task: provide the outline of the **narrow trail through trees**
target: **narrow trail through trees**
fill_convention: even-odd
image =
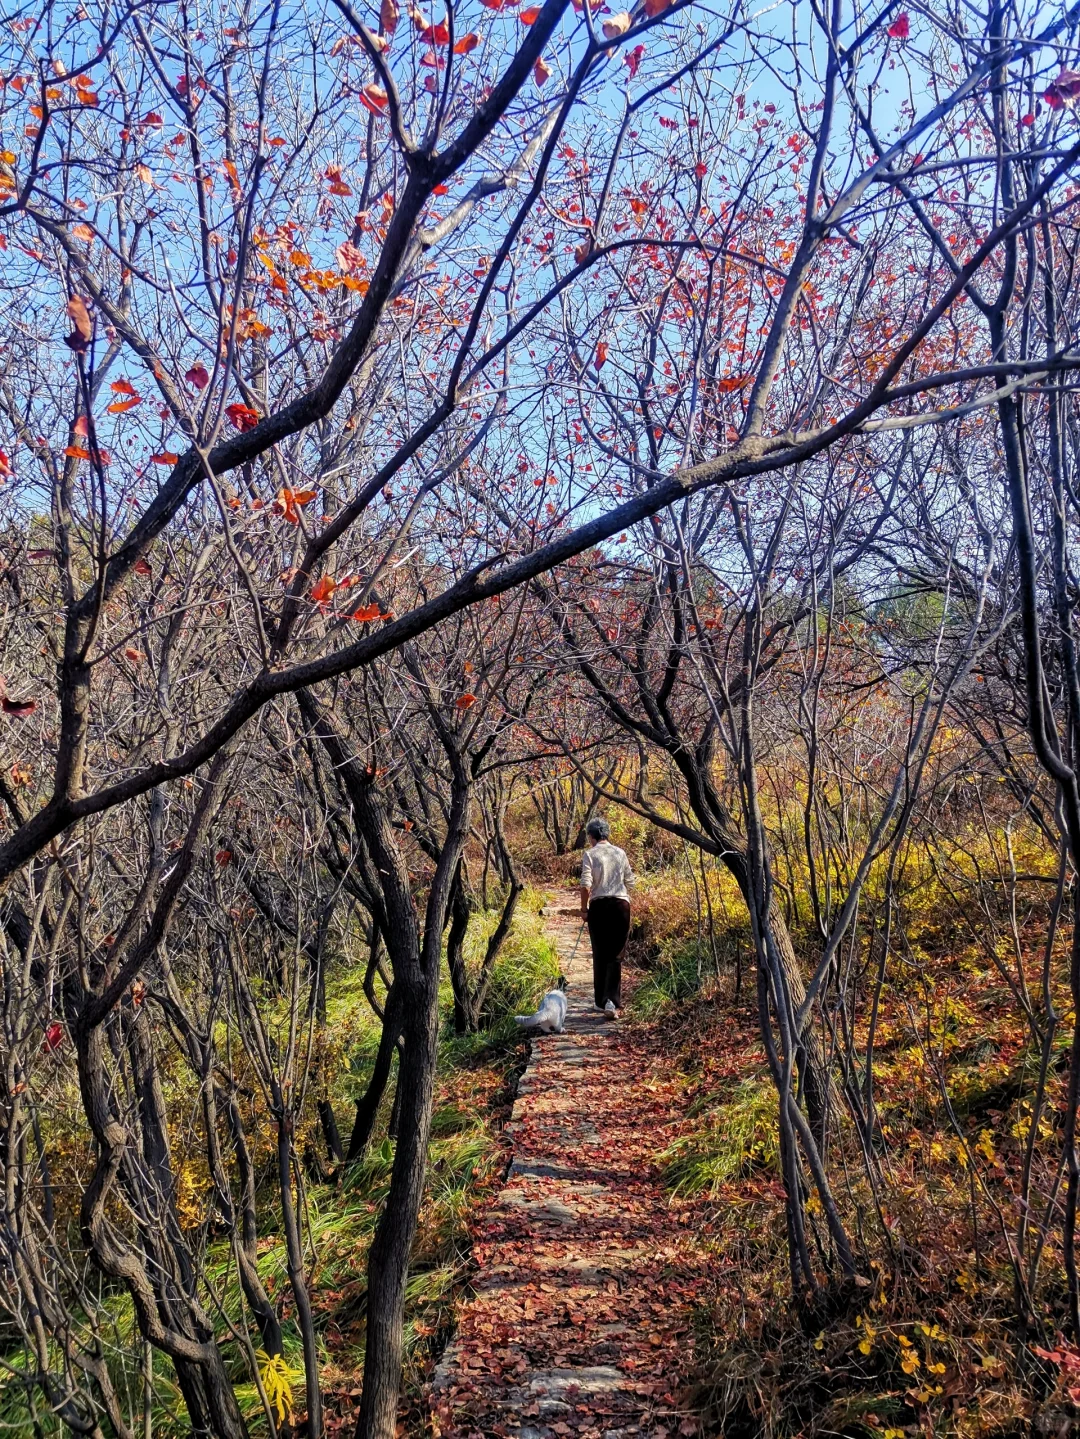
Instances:
[[[535,1039],[509,1124],[515,1153],[503,1188],[476,1236],[477,1274],[457,1331],[434,1376],[431,1397],[434,1431],[444,1436],[511,1435],[532,1439],[571,1433],[605,1439],[632,1434],[694,1433],[682,1395],[692,1359],[692,1309],[707,1285],[707,1260],[683,1210],[672,1208],[652,1162],[681,1113],[679,1078],[648,1034],[632,1023],[606,1023],[592,1007],[591,964],[587,935],[576,947],[580,922],[561,896],[546,906],[548,928],[568,981],[568,1016],[565,1033]]]

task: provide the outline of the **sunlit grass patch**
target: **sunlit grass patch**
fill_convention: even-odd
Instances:
[[[688,1197],[705,1194],[714,1197],[723,1186],[758,1169],[779,1169],[778,1103],[775,1090],[767,1080],[745,1079],[735,1085],[729,1100],[706,1111],[704,1126],[679,1138],[657,1156],[667,1183],[677,1195]]]
[[[637,986],[629,1005],[630,1013],[642,1019],[654,1019],[671,1005],[689,998],[700,988],[705,958],[695,941],[691,940],[679,946],[670,948]]]

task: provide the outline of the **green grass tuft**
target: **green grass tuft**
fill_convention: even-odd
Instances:
[[[767,1080],[745,1079],[737,1085],[730,1100],[707,1111],[706,1122],[702,1128],[677,1140],[657,1157],[666,1181],[677,1195],[690,1196],[706,1193],[714,1197],[722,1186],[757,1169],[779,1169],[778,1103],[775,1091]]]
[[[655,967],[650,970],[633,995],[629,1006],[631,1014],[643,1019],[654,1019],[672,1005],[689,998],[699,991],[702,975],[711,964],[711,959],[702,954],[695,939],[664,952]]]

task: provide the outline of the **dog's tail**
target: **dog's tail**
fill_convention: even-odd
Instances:
[[[530,1015],[519,1015],[515,1016],[515,1022],[522,1027],[529,1027],[537,1025],[540,1021],[542,1017],[542,1011],[539,1010]]]

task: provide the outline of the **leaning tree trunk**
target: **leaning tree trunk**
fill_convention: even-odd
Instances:
[[[835,1094],[826,1056],[811,1018],[799,1036],[795,1059],[803,1098],[813,1134],[819,1148],[824,1145]],[[776,907],[772,904],[768,917],[769,933],[783,974],[793,1010],[797,1010],[805,1000],[806,986],[788,926]],[[750,890],[750,875],[747,853],[742,849],[728,844],[720,857],[736,881],[749,913],[753,900]]]
[[[362,1397],[356,1439],[390,1439],[395,1434],[400,1386],[404,1302],[409,1260],[424,1186],[434,1085],[437,1038],[437,970],[430,983],[425,975],[418,984],[407,986],[402,1002],[404,1014],[404,1047],[398,1073],[399,1127],[389,1197],[370,1251],[368,1266],[367,1331]]]
[[[455,782],[446,836],[427,898],[423,942],[405,864],[369,775],[356,787],[352,796],[356,816],[380,875],[388,923],[386,933],[404,1042],[398,1073],[398,1133],[389,1196],[369,1254],[366,1351],[362,1395],[355,1439],[394,1439],[401,1374],[404,1303],[409,1259],[423,1195],[435,1077],[438,1025],[438,990],[444,922],[468,826],[469,780],[451,752]]]

